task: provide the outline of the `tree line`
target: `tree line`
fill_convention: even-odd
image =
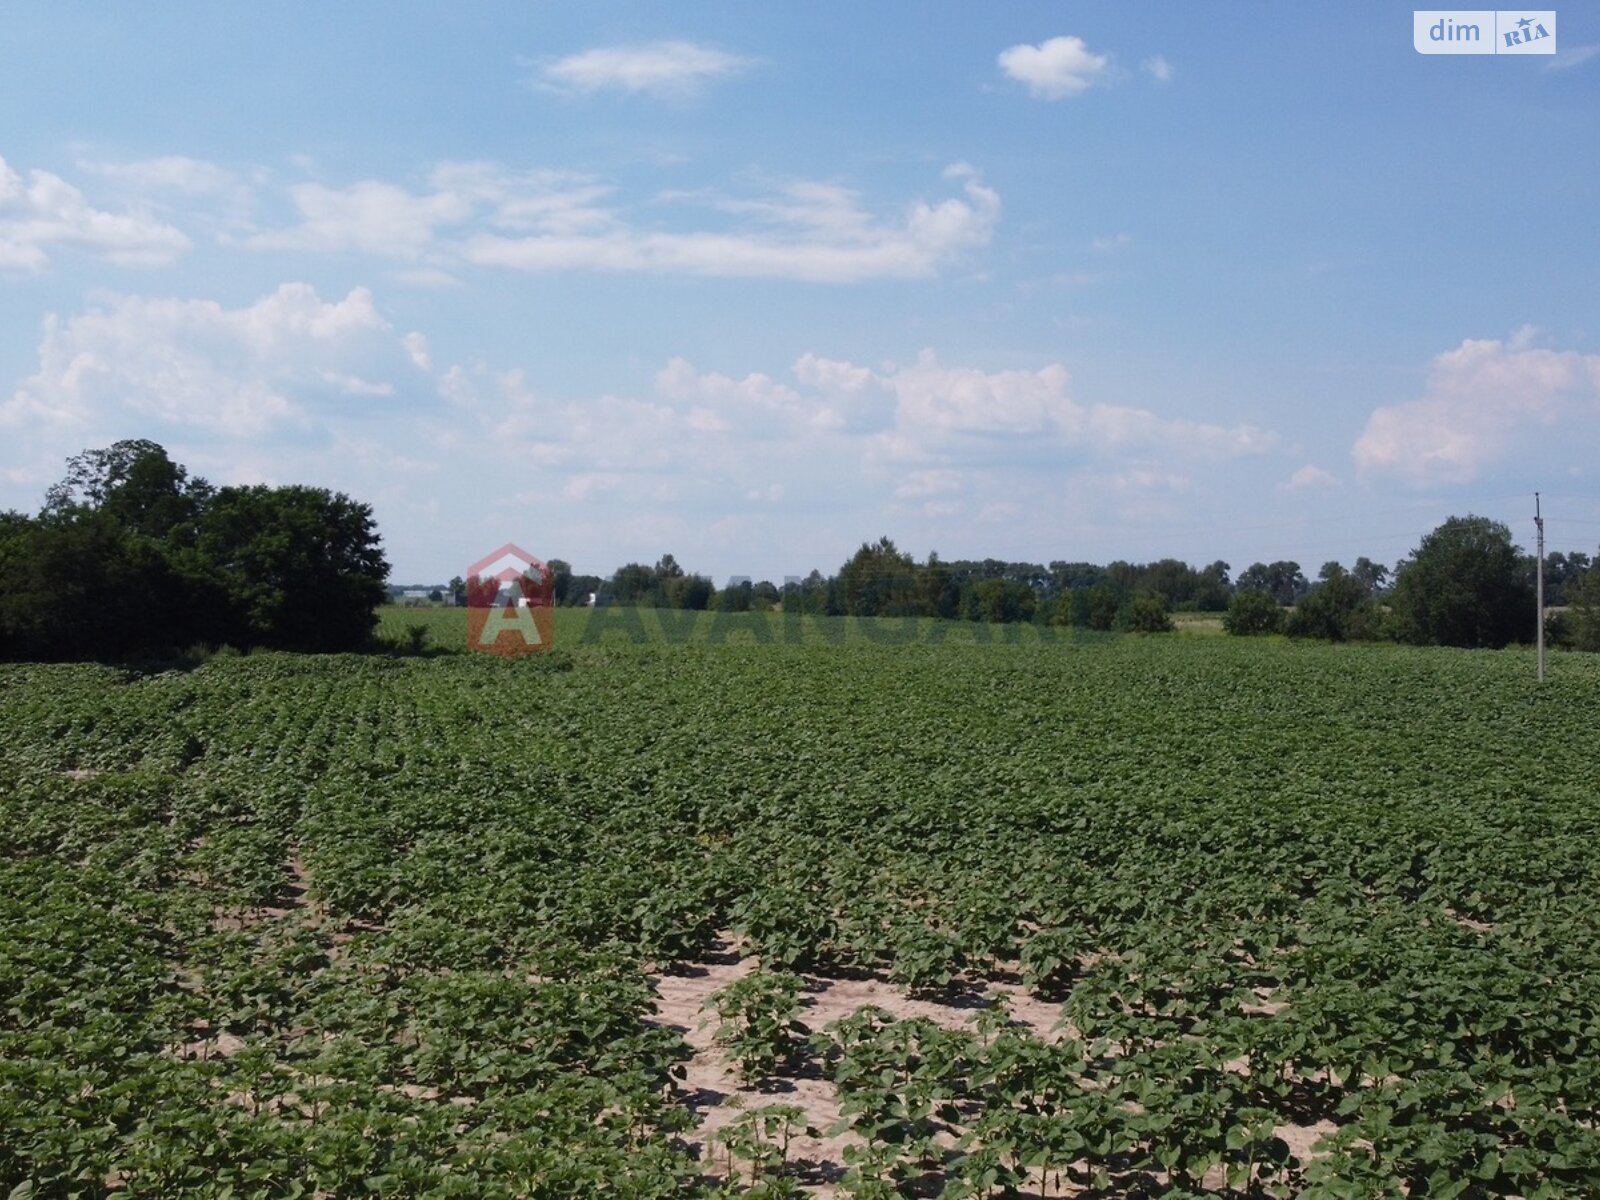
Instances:
[[[0,513],[0,657],[11,659],[115,659],[212,645],[319,652],[370,647],[388,572],[370,507],[341,493],[305,486],[214,486],[177,465],[156,442],[132,440],[74,456],[38,514]],[[1242,636],[1280,633],[1338,641],[1379,639],[1468,647],[1498,647],[1535,637],[1534,565],[1502,523],[1471,515],[1448,519],[1392,570],[1363,556],[1348,567],[1329,561],[1311,581],[1296,561],[1254,562],[1234,578],[1226,561],[1198,567],[1170,558],[1147,563],[1025,562],[915,558],[886,537],[865,543],[834,572],[774,582],[733,579],[724,588],[665,554],[654,565],[627,563],[607,578],[576,574],[565,560],[550,559],[557,605],[612,604],[730,612],[771,610],[830,616],[923,617],[1005,624],[1028,622],[1103,631],[1163,632],[1173,628],[1173,612],[1222,612],[1226,632]],[[1547,634],[1553,645],[1600,651],[1600,564],[1583,553],[1549,555],[1546,563]],[[466,583],[458,577],[448,585],[456,603],[465,604]]]
[[[1498,647],[1535,639],[1534,559],[1520,552],[1505,524],[1472,515],[1448,519],[1392,569],[1362,555],[1349,567],[1327,561],[1312,580],[1296,561],[1254,562],[1233,579],[1230,564],[1219,560],[1198,568],[1172,558],[1147,563],[1011,562],[996,559],[944,561],[934,552],[920,563],[886,536],[861,546],[832,576],[817,571],[782,583],[735,579],[719,590],[710,577],[685,571],[670,553],[653,564],[628,563],[607,579],[574,575],[564,560],[551,560],[557,604],[603,603],[661,608],[740,612],[778,609],[816,615],[872,617],[927,617],[993,623],[1027,622],[1104,631],[1163,632],[1173,628],[1173,612],[1222,613],[1224,630],[1240,636],[1275,634],[1338,641],[1379,640],[1467,647]],[[1546,560],[1546,607],[1552,609],[1546,630],[1553,645],[1600,651],[1600,563],[1583,553],[1549,555]],[[465,603],[460,579],[451,584]]]
[[[388,571],[370,507],[341,493],[305,486],[214,486],[171,460],[162,446],[140,438],[75,456],[35,517],[12,511],[0,514],[0,658],[36,660],[118,659],[180,653],[197,646],[327,651],[359,649],[371,641]]]

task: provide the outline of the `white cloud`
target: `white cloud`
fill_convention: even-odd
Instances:
[[[753,65],[753,60],[707,46],[674,39],[651,44],[594,48],[544,65],[539,78],[549,87],[585,94],[608,90],[665,97],[681,97],[694,93],[710,82],[740,73]]]
[[[134,267],[164,266],[190,249],[190,240],[178,229],[142,212],[111,213],[91,206],[81,191],[55,174],[39,170],[30,171],[26,180],[0,157],[0,273],[35,273],[47,267],[51,247],[60,246],[81,250],[119,266]]]
[[[1083,40],[1075,36],[1057,36],[1038,45],[1020,44],[1004,50],[998,57],[998,64],[1009,77],[1026,85],[1031,95],[1037,98],[1055,100],[1076,96],[1107,78],[1110,66],[1110,56],[1092,53]]]
[[[301,224],[291,229],[257,234],[246,243],[257,249],[287,249],[342,253],[360,253],[415,260],[431,247],[438,226],[463,222],[473,213],[468,199],[448,191],[419,196],[393,184],[368,180],[343,188],[330,188],[318,183],[303,183],[290,188],[290,196],[301,217]]]
[[[987,243],[1000,213],[1000,197],[968,167],[959,165],[946,175],[961,181],[963,196],[913,203],[898,220],[878,218],[861,208],[854,194],[835,186],[796,182],[774,196],[753,201],[720,201],[716,207],[753,220],[742,227],[722,230],[648,230],[630,226],[617,217],[592,214],[590,229],[546,230],[522,237],[481,234],[466,242],[465,257],[473,263],[531,271],[592,270],[620,273],[661,273],[721,277],[781,278],[810,282],[851,282],[874,278],[926,277],[963,253]]]
[[[922,549],[994,545],[998,528],[1002,553],[1024,557],[1028,538],[1071,539],[1081,524],[1169,523],[1192,517],[1204,483],[1220,476],[1207,460],[1257,452],[1272,439],[1249,428],[1205,425],[1141,410],[1083,401],[1060,363],[992,368],[946,364],[930,351],[909,364],[865,366],[811,351],[774,370],[712,371],[673,355],[633,394],[553,393],[522,370],[440,362],[424,338],[373,328],[332,355],[288,343],[272,361],[299,364],[280,375],[243,354],[237,327],[293,325],[278,314],[245,322],[246,309],[221,324],[230,332],[183,343],[225,380],[252,380],[296,407],[268,424],[296,435],[276,440],[276,478],[330,479],[377,503],[400,562],[405,540],[427,541],[416,525],[473,543],[494,539],[483,528],[504,523],[508,538],[529,525],[563,541],[548,552],[597,555],[584,569],[606,569],[672,549],[692,568],[691,554],[722,553],[722,564],[756,573],[829,564],[841,537],[886,530]],[[422,498],[395,486],[385,463],[422,458],[435,462],[439,481],[482,480],[490,492],[435,489],[440,511],[425,516]],[[190,446],[183,460],[215,479],[264,440],[244,424],[211,461]],[[129,407],[110,400],[127,388],[97,382],[91,394],[123,422],[100,439],[74,429],[56,442],[65,453],[124,434]],[[419,352],[427,357],[432,403],[417,395]],[[361,384],[390,385],[392,397],[363,398]],[[1023,490],[1050,500],[1012,509]],[[353,323],[329,318],[300,326],[337,329]],[[139,392],[154,372],[139,368],[129,375]],[[204,392],[229,400],[227,389],[206,385]],[[81,349],[105,341],[80,337]]]
[[[643,227],[627,217],[612,196],[614,188],[590,176],[560,171],[511,171],[494,163],[449,163],[432,170],[427,191],[414,191],[390,182],[370,180],[339,188],[308,182],[289,189],[301,223],[285,229],[256,232],[243,243],[257,249],[369,254],[413,263],[398,277],[417,286],[448,286],[458,281],[448,268],[461,262],[536,272],[572,270],[848,282],[876,278],[926,277],[989,240],[1000,213],[1000,198],[968,164],[953,164],[943,175],[961,188],[958,195],[914,202],[897,215],[879,215],[864,207],[856,193],[834,182],[794,181],[758,197],[676,192],[656,199],[712,210],[710,222],[700,213],[701,228]]]
[[[394,395],[394,386],[388,382],[372,381],[349,373],[331,369],[323,369],[317,372],[319,377],[345,395],[353,396],[386,397]]]
[[[690,428],[703,433],[719,433],[728,432],[733,429],[732,423],[709,408],[702,406],[694,406],[684,420]]]
[[[1600,356],[1533,347],[1535,331],[1526,326],[1508,340],[1470,339],[1434,358],[1422,398],[1374,410],[1352,451],[1357,468],[1364,474],[1394,476],[1417,485],[1464,483],[1474,481],[1485,468],[1507,455],[1529,426],[1550,428],[1561,423],[1591,422],[1600,410]]]
[[[997,434],[1075,433],[1082,427],[1083,411],[1068,395],[1068,372],[1057,363],[1035,372],[1016,370],[988,373],[972,368],[944,367],[931,350],[922,352],[916,363],[883,378],[897,400],[896,423],[901,430],[916,436],[935,436],[951,432]]]
[[[469,367],[453,366],[440,378],[439,391],[453,409],[448,432],[514,471],[534,467],[572,469],[581,464],[586,471],[630,479],[677,470],[702,459],[704,429],[669,404],[606,394],[577,401],[552,396],[533,386],[522,369],[496,371],[480,363]]]
[[[1558,71],[1575,68],[1590,61],[1600,54],[1600,43],[1590,43],[1561,51],[1547,63],[1545,69]]]
[[[1306,464],[1297,469],[1290,477],[1278,486],[1278,491],[1288,493],[1304,491],[1327,490],[1339,486],[1339,480],[1332,472],[1313,464]]]
[[[1090,244],[1090,249],[1096,253],[1107,254],[1126,248],[1132,244],[1133,239],[1130,234],[1122,232],[1111,235],[1107,235],[1094,238]]]
[[[233,172],[215,164],[185,156],[170,155],[124,162],[80,161],[79,165],[85,170],[142,191],[166,191],[198,196],[237,196],[247,185]]]
[[[1172,79],[1174,72],[1172,65],[1164,56],[1158,54],[1147,58],[1142,64],[1142,68],[1157,81],[1165,83]]]
[[[510,232],[532,232],[562,236],[599,232],[613,227],[618,220],[602,203],[615,191],[611,186],[585,173],[547,169],[516,171],[492,162],[455,162],[438,165],[428,177],[435,194],[482,216],[492,228]]]
[[[1033,371],[1013,369],[990,372],[975,368],[945,366],[933,351],[925,349],[914,364],[873,374],[877,384],[895,397],[894,426],[879,439],[878,453],[887,460],[924,458],[932,454],[958,454],[961,439],[1010,439],[1011,445],[1034,454],[1052,448],[1077,447],[1116,457],[1133,450],[1157,448],[1186,456],[1227,459],[1262,454],[1277,447],[1277,435],[1249,425],[1225,426],[1160,416],[1145,409],[1103,404],[1081,405],[1071,394],[1069,373],[1062,364],[1050,364]]]
[[[1223,426],[1177,418],[1166,418],[1144,409],[1097,404],[1089,411],[1088,426],[1092,440],[1107,449],[1154,445],[1181,447],[1187,452],[1218,458],[1229,458],[1262,454],[1276,448],[1279,440],[1276,434],[1251,425]]]
[[[874,377],[871,369],[855,366],[847,362],[821,358],[809,352],[800,357],[793,366],[793,372],[801,383],[827,393],[858,393],[872,384]]]
[[[424,372],[431,371],[432,366],[427,337],[419,331],[413,331],[404,336],[403,343],[407,353],[413,364],[420,370]]]
[[[404,363],[404,349],[374,307],[370,293],[358,287],[339,301],[323,301],[309,285],[291,282],[244,308],[227,309],[215,301],[116,296],[66,321],[49,317],[39,349],[39,368],[0,407],[0,426],[35,434],[72,429],[86,432],[124,428],[130,417],[187,432],[202,430],[221,437],[252,438],[285,426],[305,428],[319,400],[337,406],[353,397],[391,396],[394,385],[374,375]]]
[[[754,436],[771,436],[802,428],[831,429],[843,424],[840,415],[827,404],[804,398],[792,388],[761,373],[752,373],[739,380],[719,373],[700,373],[683,357],[674,357],[655,377],[657,393],[670,400],[696,404],[689,417],[691,427],[706,432],[723,432],[738,428]]]

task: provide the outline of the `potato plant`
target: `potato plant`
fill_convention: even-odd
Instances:
[[[824,1078],[845,1117],[840,1189],[858,1196],[1060,1194],[1589,1197],[1600,1193],[1600,807],[1590,763],[1600,716],[1600,664],[1561,656],[1539,689],[1522,654],[1182,638],[970,644],[959,641],[574,645],[550,664],[464,656],[219,656],[192,670],[148,673],[81,665],[0,667],[0,1196],[684,1196],[806,1189],[767,1115],[704,1152],[684,1079],[691,1048],[661,1017],[658,978],[740,945],[763,965],[718,1000],[725,1048],[751,1079]],[[978,1004],[999,985],[1062,1005],[1061,1038],[1048,1042],[979,1007],[962,1030],[865,1010],[807,1039],[799,992],[848,975],[933,1000]],[[738,1180],[711,1162],[733,1150]]]
[[[748,1081],[758,1081],[770,1075],[791,1071],[799,1064],[811,1032],[799,1019],[801,979],[792,973],[759,968],[714,993],[707,1003],[715,1010],[718,1020],[716,1039]]]

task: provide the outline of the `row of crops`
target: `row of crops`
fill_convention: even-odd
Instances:
[[[1600,668],[1564,657],[1539,689],[1522,654],[1127,639],[1096,644],[587,645],[533,659],[255,656],[145,677],[94,666],[0,667],[0,1189],[22,1196],[775,1196],[817,1186],[784,1158],[786,1080],[825,1080],[851,1143],[829,1186],[848,1195],[1123,1194],[1585,1196],[1600,1194],[1600,807],[1594,767]],[[761,963],[709,1013],[742,1071],[775,1099],[708,1143],[682,1078],[690,1048],[655,1012],[661,973],[691,971],[729,944]],[[917,996],[980,997],[999,979],[1061,1004],[1063,1030],[1048,1039],[986,1008],[961,1030],[870,1009],[809,1029],[800,997],[816,980],[866,976]],[[1319,1129],[1315,1150],[1289,1149],[1289,1127]]]

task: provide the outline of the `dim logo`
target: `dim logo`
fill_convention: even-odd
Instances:
[[[1556,12],[1552,10],[1413,10],[1414,47],[1418,53],[1431,55],[1448,54],[1554,54],[1556,50]]]

